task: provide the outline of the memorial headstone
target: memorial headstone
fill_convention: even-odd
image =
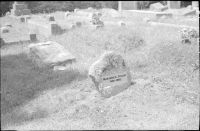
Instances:
[[[122,56],[112,51],[111,51],[104,53],[100,58],[100,59],[91,65],[89,71],[89,76],[92,80],[94,83],[96,88],[100,93],[103,97],[110,97],[119,93],[128,88],[131,84],[131,77],[129,69],[126,65],[125,61],[122,57]]]

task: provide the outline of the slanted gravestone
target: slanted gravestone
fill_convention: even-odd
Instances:
[[[194,9],[190,10],[192,9],[187,9],[183,11],[182,14],[183,16],[187,16],[196,15],[196,10]]]
[[[30,53],[30,57],[33,61],[34,62],[40,67],[42,67],[47,66],[51,68],[55,66],[65,66],[67,64],[71,64],[77,60],[75,58],[68,50],[58,43],[52,41],[48,41],[46,42],[38,43],[29,45]]]
[[[55,20],[54,16],[50,15],[48,17],[48,21],[55,21]]]
[[[115,53],[115,52],[110,51],[105,53],[100,57],[100,59],[99,60],[92,64],[89,70],[89,77],[91,78],[95,85],[96,89],[100,92],[103,97],[110,97],[117,94],[126,89],[131,85],[131,77],[129,69],[126,65],[125,61],[122,57],[121,55]]]
[[[168,9],[168,7],[163,5],[160,3],[155,3],[150,5],[150,10],[155,11],[163,11]]]

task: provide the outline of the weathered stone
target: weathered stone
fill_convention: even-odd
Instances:
[[[37,37],[35,33],[29,33],[31,43],[32,42],[36,42],[37,41]]]
[[[96,89],[100,92],[103,97],[110,97],[117,94],[126,89],[131,85],[131,77],[129,69],[126,65],[125,61],[122,57],[121,55],[115,53],[115,52],[110,51],[105,53],[100,57],[100,59],[99,60],[92,64],[89,70],[89,75],[93,82],[94,82]]]
[[[155,3],[150,5],[150,10],[155,11],[163,11],[168,9],[168,7],[166,6],[164,6],[160,3]]]
[[[45,65],[47,65],[51,67],[58,65],[61,65],[70,64],[76,60],[74,56],[66,49],[61,45],[55,42],[49,41],[47,42],[46,42],[34,44],[29,45],[30,53],[30,57],[37,63],[39,67],[41,67]]]

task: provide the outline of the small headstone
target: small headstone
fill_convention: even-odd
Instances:
[[[21,17],[20,20],[20,22],[25,22],[25,18],[23,17]]]
[[[36,33],[31,32],[29,33],[30,39],[30,41],[33,42],[37,42],[37,38]]]
[[[9,33],[9,28],[7,27],[1,27],[0,30],[1,28],[1,33]]]
[[[48,17],[48,21],[55,21],[55,20],[54,16],[49,15]]]
[[[124,27],[122,26],[126,26],[126,25],[124,21],[119,21],[118,25],[119,23],[119,26]]]
[[[155,11],[164,11],[168,9],[168,7],[166,6],[164,6],[160,3],[155,3],[150,5],[150,10]]]
[[[117,94],[126,89],[131,85],[131,77],[130,72],[127,66],[126,65],[125,61],[122,57],[121,55],[115,53],[115,52],[110,51],[105,53],[100,57],[100,59],[99,60],[92,64],[89,70],[89,77],[91,78],[95,85],[96,89],[100,92],[103,97],[110,97]]]
[[[53,35],[57,35],[62,33],[62,30],[60,26],[56,23],[52,23],[50,24],[51,28],[51,34]]]
[[[80,22],[76,22],[76,26],[79,27],[83,26],[82,25],[82,23]]]

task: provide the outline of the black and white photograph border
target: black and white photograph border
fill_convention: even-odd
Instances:
[[[1,129],[4,130],[199,130],[199,96],[200,92],[199,87],[199,1],[0,1],[0,32],[1,72]]]

